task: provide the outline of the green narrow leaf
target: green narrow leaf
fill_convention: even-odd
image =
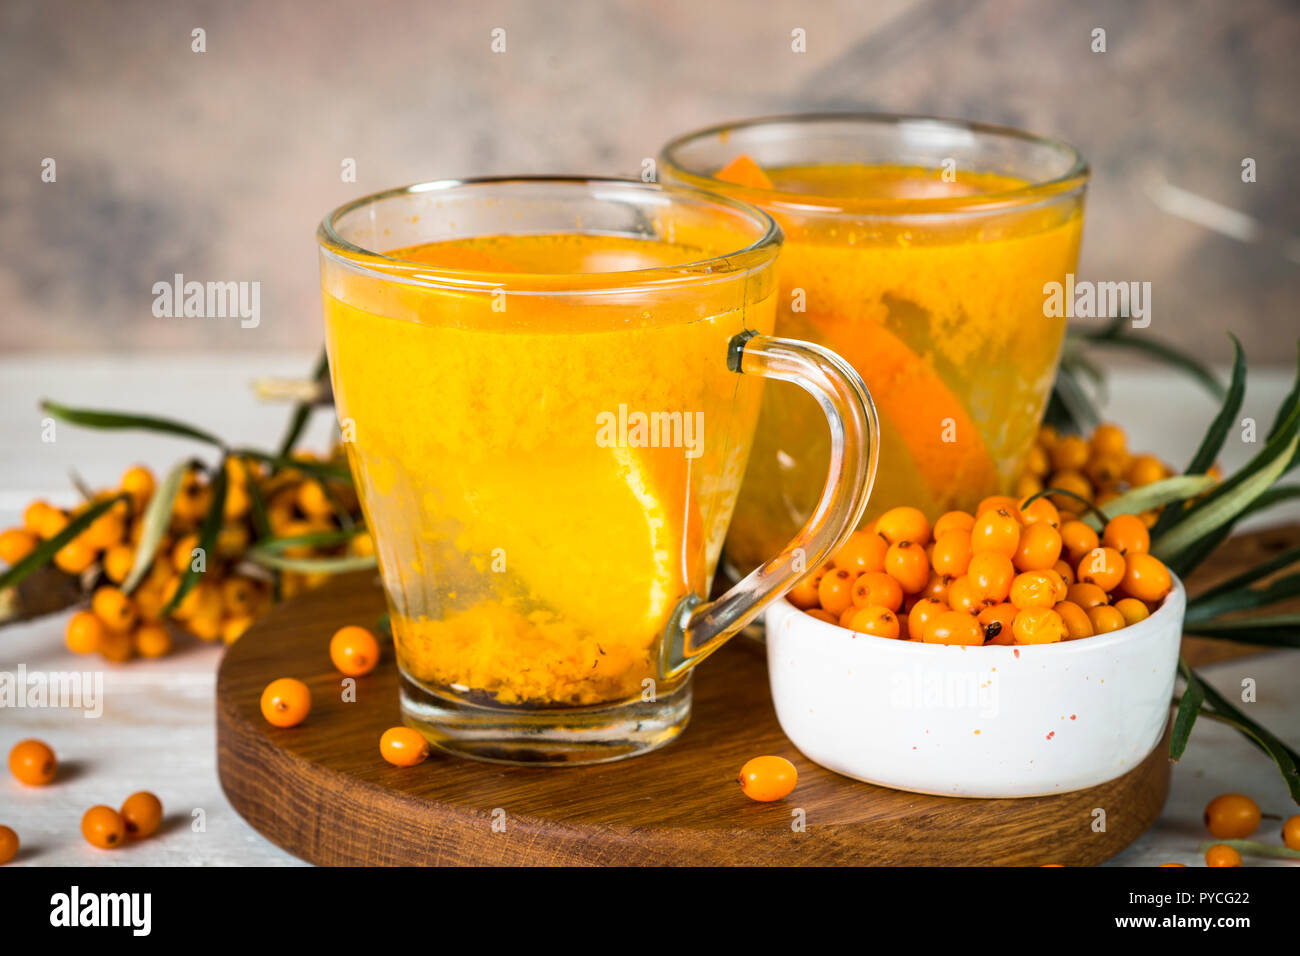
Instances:
[[[224,457],[217,465],[210,484],[212,499],[207,513],[200,527],[198,545],[204,552],[205,570],[209,561],[215,561],[215,544],[224,520],[224,510],[228,481],[228,476]],[[195,571],[192,560],[180,581],[176,591],[164,609],[164,613],[171,613],[195,585],[204,572]]]
[[[190,438],[220,447],[224,444],[220,439],[209,433],[184,423],[168,419],[122,412],[112,412],[72,408],[47,400],[42,402],[40,407],[49,414],[68,423],[99,429],[140,429]]]
[[[1084,432],[1092,430],[1100,422],[1100,414],[1073,372],[1068,366],[1060,366],[1058,370],[1053,390],[1053,399],[1058,401],[1065,411],[1068,417],[1077,429]]]
[[[118,503],[128,500],[129,495],[121,494],[92,505],[85,511],[71,520],[62,531],[40,544],[27,556],[0,574],[0,591],[18,584],[31,574],[51,561],[57,552],[88,528],[98,518]]]
[[[1211,423],[1201,443],[1184,473],[1188,475],[1203,475],[1210,469],[1221,452],[1228,433],[1236,424],[1244,399],[1247,369],[1244,352],[1238,339],[1229,333],[1234,349],[1234,360],[1231,381],[1220,410]],[[1152,537],[1157,538],[1176,524],[1186,507],[1183,502],[1172,503],[1163,511],[1152,530]]]
[[[1300,860],[1300,850],[1294,850],[1284,846],[1273,845],[1255,841],[1240,839],[1222,839],[1202,843],[1197,851],[1203,854],[1216,845],[1225,845],[1236,849],[1243,856],[1249,855],[1259,857]]]
[[[142,529],[132,568],[122,586],[122,590],[128,594],[133,592],[148,570],[153,561],[159,545],[170,523],[174,502],[182,480],[191,463],[187,460],[178,464],[171,469],[156,490],[144,512]]]
[[[1207,475],[1177,475],[1135,488],[1106,502],[1105,513],[1112,518],[1119,515],[1137,514],[1175,502],[1195,497],[1216,486],[1219,482]],[[1103,524],[1095,514],[1089,513],[1083,520],[1096,530],[1100,530]]]
[[[294,469],[314,477],[352,482],[351,472],[347,467],[328,462],[304,461],[266,453],[255,449],[239,448],[230,451],[234,456],[251,458],[270,465],[276,470]]]
[[[1286,470],[1300,443],[1300,407],[1290,415],[1287,423],[1247,465],[1189,510],[1178,523],[1152,544],[1151,553],[1163,559],[1172,558],[1212,532],[1237,519],[1249,504],[1265,492]]]
[[[292,547],[306,546],[313,547],[329,547],[344,544],[351,540],[355,532],[348,530],[331,530],[293,536],[267,539],[258,543],[252,550],[273,554],[279,554]]]
[[[250,476],[246,484],[250,500],[250,510],[253,520],[256,539],[260,541],[271,538],[272,534],[266,502],[256,478]]]
[[[1300,647],[1300,615],[1287,615],[1261,616],[1228,621],[1188,622],[1185,633],[1246,644],[1282,647]]]
[[[295,407],[278,450],[278,458],[288,459],[297,444],[315,406],[309,402],[298,402]],[[313,371],[313,381],[320,382],[324,381],[328,373],[328,358],[326,350],[322,348]]]
[[[1085,336],[1088,342],[1093,345],[1122,347],[1141,352],[1183,371],[1192,377],[1218,400],[1224,396],[1224,388],[1209,368],[1190,354],[1145,336],[1139,337],[1120,330],[1113,333],[1097,333]]]
[[[1183,756],[1192,729],[1204,703],[1204,691],[1199,679],[1186,663],[1184,659],[1179,657],[1178,669],[1186,681],[1186,687],[1180,701],[1171,736],[1169,756],[1171,760],[1177,761]]]
[[[292,558],[265,551],[254,551],[247,554],[250,560],[262,566],[278,570],[311,573],[337,574],[371,569],[377,566],[374,556],[346,556],[315,558]]]
[[[1255,582],[1300,560],[1300,546],[1283,552],[1276,556],[1222,582],[1190,599],[1188,603],[1189,616],[1193,608],[1199,608],[1218,597],[1244,588]]]
[[[1298,375],[1293,384],[1292,388],[1284,399],[1265,439],[1272,439],[1283,425],[1283,424],[1300,403],[1300,375]],[[1300,340],[1297,344],[1297,366],[1300,367]]]
[[[1207,702],[1216,714],[1215,719],[1230,724],[1251,739],[1272,758],[1278,767],[1294,801],[1300,803],[1300,754],[1246,715],[1209,685],[1201,681],[1201,687]]]

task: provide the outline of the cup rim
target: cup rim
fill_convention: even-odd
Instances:
[[[651,183],[614,177],[542,175],[514,175],[431,180],[370,193],[336,207],[323,218],[316,232],[320,251],[342,263],[379,278],[438,289],[481,292],[500,288],[513,294],[563,295],[567,294],[634,293],[641,290],[661,290],[676,286],[728,280],[774,263],[784,238],[780,227],[768,212],[743,200],[687,185]],[[637,194],[660,194],[668,198],[724,207],[747,218],[759,229],[759,237],[740,249],[701,259],[641,269],[583,273],[498,273],[486,271],[449,269],[403,259],[363,247],[343,238],[335,227],[340,218],[367,205],[398,197],[458,189],[531,184],[579,186]]]
[[[718,190],[760,206],[803,215],[851,213],[866,218],[891,218],[939,214],[986,213],[1000,209],[1018,209],[1085,188],[1092,173],[1080,150],[1065,141],[1006,126],[930,115],[860,111],[830,111],[824,112],[767,115],[700,128],[671,138],[662,148],[659,155],[660,169],[697,188]],[[785,124],[806,126],[827,123],[882,125],[923,124],[1050,147],[1064,154],[1071,162],[1062,174],[1011,189],[958,197],[898,198],[860,198],[792,192],[733,184],[683,166],[675,158],[682,148],[693,142],[742,130]]]

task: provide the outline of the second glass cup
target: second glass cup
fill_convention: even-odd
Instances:
[[[1078,152],[1065,144],[1008,129],[932,118],[865,114],[817,114],[754,120],[684,135],[665,146],[659,167],[665,181],[701,187],[753,203],[772,214],[787,234],[779,269],[777,333],[822,344],[853,362],[881,409],[883,467],[867,518],[898,505],[917,505],[933,519],[951,508],[973,509],[984,496],[1008,491],[1039,426],[1054,376],[1067,320],[1044,310],[1048,282],[1065,284],[1077,261],[1088,169]],[[789,390],[770,390],[764,397],[761,424],[726,549],[729,561],[740,573],[754,566],[813,511],[828,452],[817,406]]]
[[[850,365],[819,346],[772,337],[780,230],[766,214],[744,203],[689,189],[607,180],[499,179],[427,183],[366,197],[332,212],[319,228],[326,335],[337,410],[389,602],[406,720],[443,749],[483,759],[522,763],[580,763],[616,759],[658,747],[680,734],[690,714],[689,670],[843,542],[861,518],[875,469],[877,428],[869,395]],[[720,599],[706,600],[749,456],[764,377],[794,382],[811,395],[830,424],[830,458],[820,502],[789,542]]]

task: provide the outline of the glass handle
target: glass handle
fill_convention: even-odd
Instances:
[[[815,397],[829,423],[831,442],[830,469],[823,492],[810,518],[781,553],[770,559],[714,601],[706,602],[691,594],[679,604],[661,643],[660,672],[664,680],[678,675],[704,659],[837,550],[857,526],[865,510],[878,466],[879,424],[873,400],[857,371],[837,354],[816,344],[746,332],[731,339],[727,364],[734,372],[794,383]]]

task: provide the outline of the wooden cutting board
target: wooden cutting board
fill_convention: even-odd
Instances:
[[[349,622],[373,627],[385,608],[373,574],[351,575],[274,610],[228,650],[219,671],[217,698],[219,776],[231,803],[251,824],[280,846],[316,864],[500,865],[665,864],[698,865],[877,865],[1096,864],[1128,845],[1157,818],[1168,792],[1169,766],[1164,745],[1128,775],[1096,788],[1048,797],[1017,800],[973,800],[917,795],[871,786],[832,773],[804,758],[782,734],[770,703],[763,646],[745,639],[734,640],[701,667],[696,677],[693,722],[677,741],[660,751],[618,763],[576,768],[514,768],[435,754],[418,768],[394,768],[381,760],[377,743],[383,730],[399,723],[397,675],[390,644],[377,671],[357,681],[355,702],[345,703],[326,649],[333,630]],[[758,804],[743,796],[735,778],[744,761],[757,754],[783,754],[799,768],[799,787],[782,802]],[[285,675],[305,680],[313,691],[313,710],[305,723],[293,729],[272,728],[259,714],[259,697],[267,682]],[[1106,832],[1093,832],[1094,809],[1106,809]]]

